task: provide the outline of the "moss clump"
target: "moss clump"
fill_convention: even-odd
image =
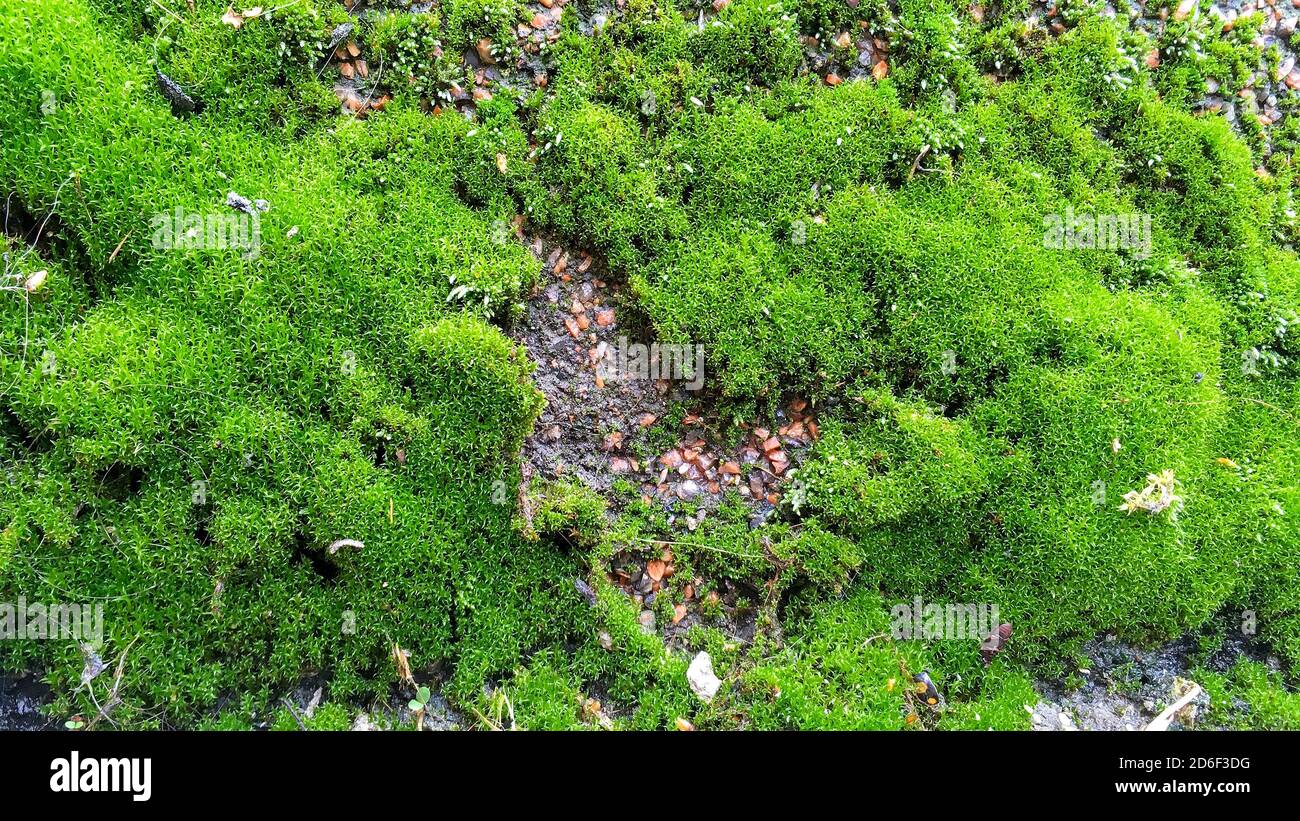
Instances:
[[[921,728],[956,729],[1027,729],[1029,716],[1025,708],[1038,701],[1030,680],[1021,673],[998,666],[987,674],[970,671],[971,678],[957,686],[955,677],[944,677],[918,641],[896,644],[891,638],[889,615],[877,595],[862,590],[843,600],[814,605],[807,614],[791,621],[788,650],[751,668],[742,678],[738,697],[744,713],[757,729],[867,730]],[[913,696],[913,676],[932,667],[932,678],[942,689],[945,706],[935,711]]]
[[[801,57],[796,20],[780,3],[767,0],[732,0],[719,14],[688,41],[688,53],[696,62],[708,65],[721,77],[740,85],[753,84],[767,86],[792,78]]]
[[[859,20],[834,4],[733,1],[702,29],[666,5],[638,2],[592,37],[569,15],[548,57],[547,91],[480,102],[474,120],[424,113],[462,73],[457,57],[486,38],[505,49],[522,7],[461,1],[428,16],[376,15],[357,31],[397,80],[393,104],[363,121],[332,114],[313,59],[343,11],[305,2],[233,28],[204,0],[176,27],[152,4],[0,0],[0,180],[33,226],[52,214],[38,253],[8,247],[0,405],[0,598],[106,601],[105,659],[129,652],[122,722],[192,724],[231,692],[263,708],[305,676],[330,672],[330,703],[388,691],[396,643],[425,679],[441,669],[451,698],[500,722],[483,686],[516,703],[521,726],[590,726],[579,699],[599,690],[616,726],[909,726],[903,670],[929,669],[946,689],[950,710],[912,720],[937,727],[1022,726],[1030,676],[1062,670],[1073,649],[1100,629],[1152,642],[1195,628],[1228,604],[1256,610],[1263,638],[1292,663],[1300,654],[1296,588],[1300,290],[1291,172],[1278,154],[1258,168],[1262,134],[1187,109],[1208,76],[1234,87],[1256,59],[1244,35],[1211,42],[1175,25],[1158,71],[1143,68],[1149,41],[1091,10],[1069,5],[1059,37],[1019,24],[1014,3],[979,24],[957,2],[918,0],[860,10],[871,33],[890,40],[888,76],[827,85],[805,70],[798,35]],[[790,389],[816,400],[823,433],[786,491],[788,521],[752,530],[733,507],[672,545],[682,566],[741,589],[760,638],[741,649],[708,622],[670,652],[603,573],[605,560],[664,538],[664,523],[631,505],[609,525],[597,499],[570,486],[533,487],[534,529],[515,527],[519,449],[541,407],[526,355],[498,330],[536,281],[540,264],[501,229],[521,211],[534,226],[606,256],[661,339],[705,344],[707,389],[729,401],[774,404]],[[985,670],[974,644],[928,646],[877,640],[890,599],[993,602],[1016,629],[1012,644]],[[229,195],[265,201],[254,246],[195,248],[156,239],[156,215],[228,215]],[[66,713],[91,711],[73,644],[20,642],[0,648],[5,666],[45,668]],[[1140,215],[1137,242],[1057,242],[1050,226],[1065,215]],[[1176,478],[1179,515],[1125,515],[1119,505],[1151,476]],[[728,686],[706,708],[685,685],[689,652],[708,648]],[[178,115],[162,97],[157,68],[204,104]],[[685,593],[669,584],[660,617]]]
[[[458,64],[454,54],[450,54],[442,47],[440,20],[434,12],[413,14],[392,14],[379,18],[368,32],[367,43],[381,59],[390,78],[391,85],[400,91],[412,93],[416,98],[445,105],[453,102],[452,86],[469,87],[468,71]]]
[[[572,559],[513,537],[509,509],[493,503],[494,482],[508,482],[512,496],[518,473],[509,466],[542,401],[528,379],[531,363],[500,332],[479,318],[491,316],[535,276],[536,264],[522,249],[492,240],[495,214],[478,211],[456,199],[449,168],[470,125],[452,118],[430,120],[408,111],[285,147],[239,122],[175,117],[155,90],[142,50],[116,40],[79,2],[44,2],[5,12],[4,39],[19,45],[0,61],[0,177],[34,215],[54,211],[53,247],[82,274],[50,268],[42,293],[30,299],[6,291],[4,309],[14,321],[29,315],[41,345],[20,345],[21,321],[6,323],[3,461],[12,478],[0,499],[10,551],[0,595],[61,602],[70,595],[106,602],[103,656],[116,658],[130,646],[117,721],[140,725],[189,722],[229,691],[264,703],[311,672],[332,671],[329,698],[345,701],[385,693],[395,678],[392,644],[411,652],[412,666],[451,673],[447,692],[465,698],[486,676],[518,665],[524,651],[558,639],[584,618]],[[177,208],[199,215],[221,214],[228,191],[268,200],[255,256],[231,247],[192,252],[150,242],[150,216]],[[75,644],[6,642],[5,666],[42,666],[58,693],[56,710],[94,714],[86,693],[71,696],[82,662]],[[48,87],[58,103],[47,113],[39,106]],[[517,582],[533,588],[522,598],[512,592]]]
[[[548,539],[565,546],[584,549],[594,548],[600,543],[606,528],[606,502],[599,494],[572,480],[554,482],[535,482],[524,504],[527,514],[517,518],[516,526],[529,540]]]
[[[1300,730],[1300,696],[1288,688],[1282,676],[1259,663],[1241,659],[1228,672],[1222,674],[1206,670],[1198,671],[1195,680],[1204,686],[1211,698],[1210,709],[1204,720],[1236,729],[1277,730]]]

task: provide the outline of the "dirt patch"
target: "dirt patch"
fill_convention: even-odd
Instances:
[[[613,516],[629,501],[628,488],[646,504],[661,507],[671,533],[691,533],[728,498],[740,500],[750,512],[749,527],[758,529],[777,514],[788,477],[819,435],[817,417],[805,399],[793,397],[769,424],[741,423],[733,430],[710,413],[717,400],[702,389],[711,373],[706,348],[687,345],[685,354],[699,355],[700,378],[694,372],[674,378],[664,363],[677,355],[657,343],[637,312],[625,286],[596,255],[569,249],[548,237],[532,236],[525,241],[542,263],[542,276],[512,334],[538,366],[532,378],[548,402],[522,451],[525,478],[575,479],[606,497]],[[603,570],[641,609],[642,624],[648,632],[658,632],[671,647],[694,624],[708,622],[742,644],[751,641],[755,632],[754,591],[703,579],[674,578],[674,536],[627,546]],[[686,594],[668,624],[653,615],[658,594],[670,584]],[[705,619],[699,611],[702,604],[721,617]]]

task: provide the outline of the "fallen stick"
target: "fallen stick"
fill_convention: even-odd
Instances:
[[[1168,707],[1143,729],[1146,731],[1167,731],[1175,715],[1201,694],[1202,690],[1199,684],[1192,682],[1188,691],[1180,698]]]

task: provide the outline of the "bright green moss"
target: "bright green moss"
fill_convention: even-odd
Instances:
[[[606,502],[601,496],[583,485],[573,481],[552,482],[535,482],[529,492],[526,504],[530,519],[526,519],[521,515],[515,523],[526,539],[549,539],[563,546],[587,549],[597,547],[606,528]]]
[[[1027,678],[996,666],[987,673],[968,672],[969,679],[959,689],[953,677],[944,675],[918,643],[895,643],[890,637],[890,614],[875,594],[863,590],[846,599],[814,606],[806,616],[791,621],[788,651],[754,667],[743,676],[738,697],[754,727],[765,729],[871,730],[916,728],[961,729],[1023,729],[1029,725],[1026,708],[1038,700]],[[937,685],[946,692],[944,709],[935,712],[906,696],[914,675],[928,669]]]
[[[740,85],[751,84],[769,86],[792,77],[801,56],[797,36],[797,24],[794,16],[786,12],[781,3],[770,0],[734,0],[687,42],[689,53],[696,62],[707,65],[721,77]]]
[[[456,704],[530,729],[593,726],[582,703],[597,691],[620,727],[907,727],[906,670],[930,669],[950,707],[915,721],[941,728],[1024,727],[1033,676],[1063,668],[1074,645],[1105,629],[1139,641],[1176,637],[1231,605],[1257,611],[1262,638],[1290,660],[1300,657],[1297,340],[1300,282],[1289,171],[1278,155],[1257,171],[1258,135],[1185,110],[1209,76],[1236,83],[1253,64],[1248,34],[1167,55],[1153,77],[1141,67],[1150,43],[1071,3],[1060,38],[1029,32],[1005,6],[979,27],[960,3],[903,2],[894,21],[878,4],[733,2],[702,30],[668,6],[636,1],[596,36],[580,36],[569,13],[546,90],[519,103],[499,88],[472,121],[422,110],[468,79],[455,58],[487,37],[505,60],[519,4],[450,3],[433,14],[369,17],[356,34],[394,83],[395,100],[363,121],[341,115],[315,64],[340,8],[300,3],[235,30],[219,22],[223,6],[201,0],[181,27],[151,4],[103,2],[96,17],[78,0],[0,1],[0,180],[33,221],[54,212],[43,252],[14,259],[15,283],[47,269],[43,288],[2,293],[0,598],[78,596],[106,601],[105,660],[131,648],[121,722],[191,724],[233,693],[241,711],[296,726],[276,700],[305,675],[330,674],[329,706],[389,692],[397,643],[423,681],[439,670]],[[746,648],[724,638],[721,607],[701,606],[707,623],[669,651],[603,571],[616,552],[644,551],[668,533],[663,515],[630,503],[613,522],[596,496],[568,485],[532,488],[533,529],[518,525],[518,451],[542,406],[527,356],[499,330],[537,279],[539,264],[506,230],[516,213],[571,244],[603,253],[661,340],[705,344],[707,396],[777,407],[790,390],[816,399],[823,435],[784,492],[788,520],[753,529],[733,504],[671,541],[680,574],[752,589],[739,608],[759,632]],[[993,602],[1016,629],[1010,647],[985,669],[975,643],[896,643],[887,638],[889,601]],[[891,39],[890,78],[827,86],[800,71],[799,31],[825,35],[863,18]],[[186,249],[155,242],[158,213],[226,214],[228,192],[266,200],[257,248]],[[1150,215],[1150,232],[1137,248],[1053,248],[1044,218],[1076,213]],[[83,662],[75,645],[7,643],[5,666],[46,668],[62,713],[92,709],[75,690]],[[1287,704],[1242,667],[1217,686],[1259,699],[1258,726],[1288,726]],[[1179,510],[1124,513],[1122,497],[1167,470],[1176,478]],[[690,656],[704,648],[727,683],[715,704],[704,706],[684,683]],[[156,89],[155,66],[204,103],[201,112],[177,116]],[[662,622],[685,595],[671,583],[654,605]],[[321,707],[320,726],[343,726],[345,710]]]
[[[1204,686],[1211,696],[1210,710],[1205,720],[1238,729],[1273,730],[1300,730],[1300,696],[1286,688],[1281,676],[1270,671],[1261,664],[1240,659],[1226,675],[1205,670],[1199,671],[1196,681]]]
[[[532,366],[498,331],[461,308],[487,316],[532,281],[537,265],[523,250],[493,240],[492,217],[457,201],[446,171],[469,124],[397,113],[363,130],[353,121],[287,152],[236,126],[230,131],[170,114],[132,48],[112,43],[76,3],[54,2],[5,17],[6,41],[27,44],[0,67],[12,81],[0,104],[6,134],[0,172],[34,214],[55,208],[60,241],[84,264],[96,302],[57,265],[31,305],[5,293],[11,319],[28,310],[44,341],[24,356],[15,337],[6,338],[6,463],[16,471],[0,505],[21,563],[6,563],[0,590],[62,600],[60,590],[107,601],[104,656],[132,649],[122,722],[185,721],[232,689],[262,698],[313,671],[332,670],[331,697],[342,699],[385,690],[392,679],[391,645],[403,646],[421,670],[452,661],[454,693],[473,693],[489,672],[512,669],[526,649],[564,634],[581,601],[572,588],[542,581],[572,575],[572,559],[524,542],[501,558],[490,545],[510,544],[509,509],[492,503],[493,484],[518,481],[508,467],[542,401],[527,377]],[[152,244],[150,216],[177,206],[198,214],[221,213],[229,190],[269,200],[255,257],[234,249],[191,253]],[[6,665],[42,664],[60,693],[81,674],[77,648],[6,644]],[[40,112],[40,88],[52,88],[59,105],[47,115]],[[64,147],[55,157],[39,149],[53,139]],[[509,592],[517,583],[535,589],[527,598]],[[62,697],[59,710],[88,710]],[[330,548],[344,538],[365,545]]]
[[[514,24],[528,20],[523,4],[517,0],[451,0],[441,6],[449,48],[458,49],[473,48],[483,37],[493,41],[492,55],[501,62],[517,56],[513,36]]]

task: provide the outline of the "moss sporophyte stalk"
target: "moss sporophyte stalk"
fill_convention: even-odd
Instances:
[[[879,728],[1029,728],[1057,687],[1108,692],[1094,668],[1122,680],[1118,646],[1150,659],[1180,647],[1178,676],[1203,688],[1199,719],[1220,726],[1296,727],[1293,663],[1300,657],[1300,372],[1300,264],[1295,255],[1296,68],[1283,25],[1266,12],[1225,18],[1140,4],[1117,16],[1098,3],[973,5],[955,0],[630,1],[615,10],[578,1],[446,0],[436,6],[308,0],[254,11],[214,0],[0,0],[0,174],[6,206],[0,305],[0,602],[13,604],[14,640],[0,641],[0,669],[43,677],[51,719],[86,727]],[[687,677],[703,653],[711,670],[706,704]],[[67,605],[80,609],[75,638],[48,614]]]

